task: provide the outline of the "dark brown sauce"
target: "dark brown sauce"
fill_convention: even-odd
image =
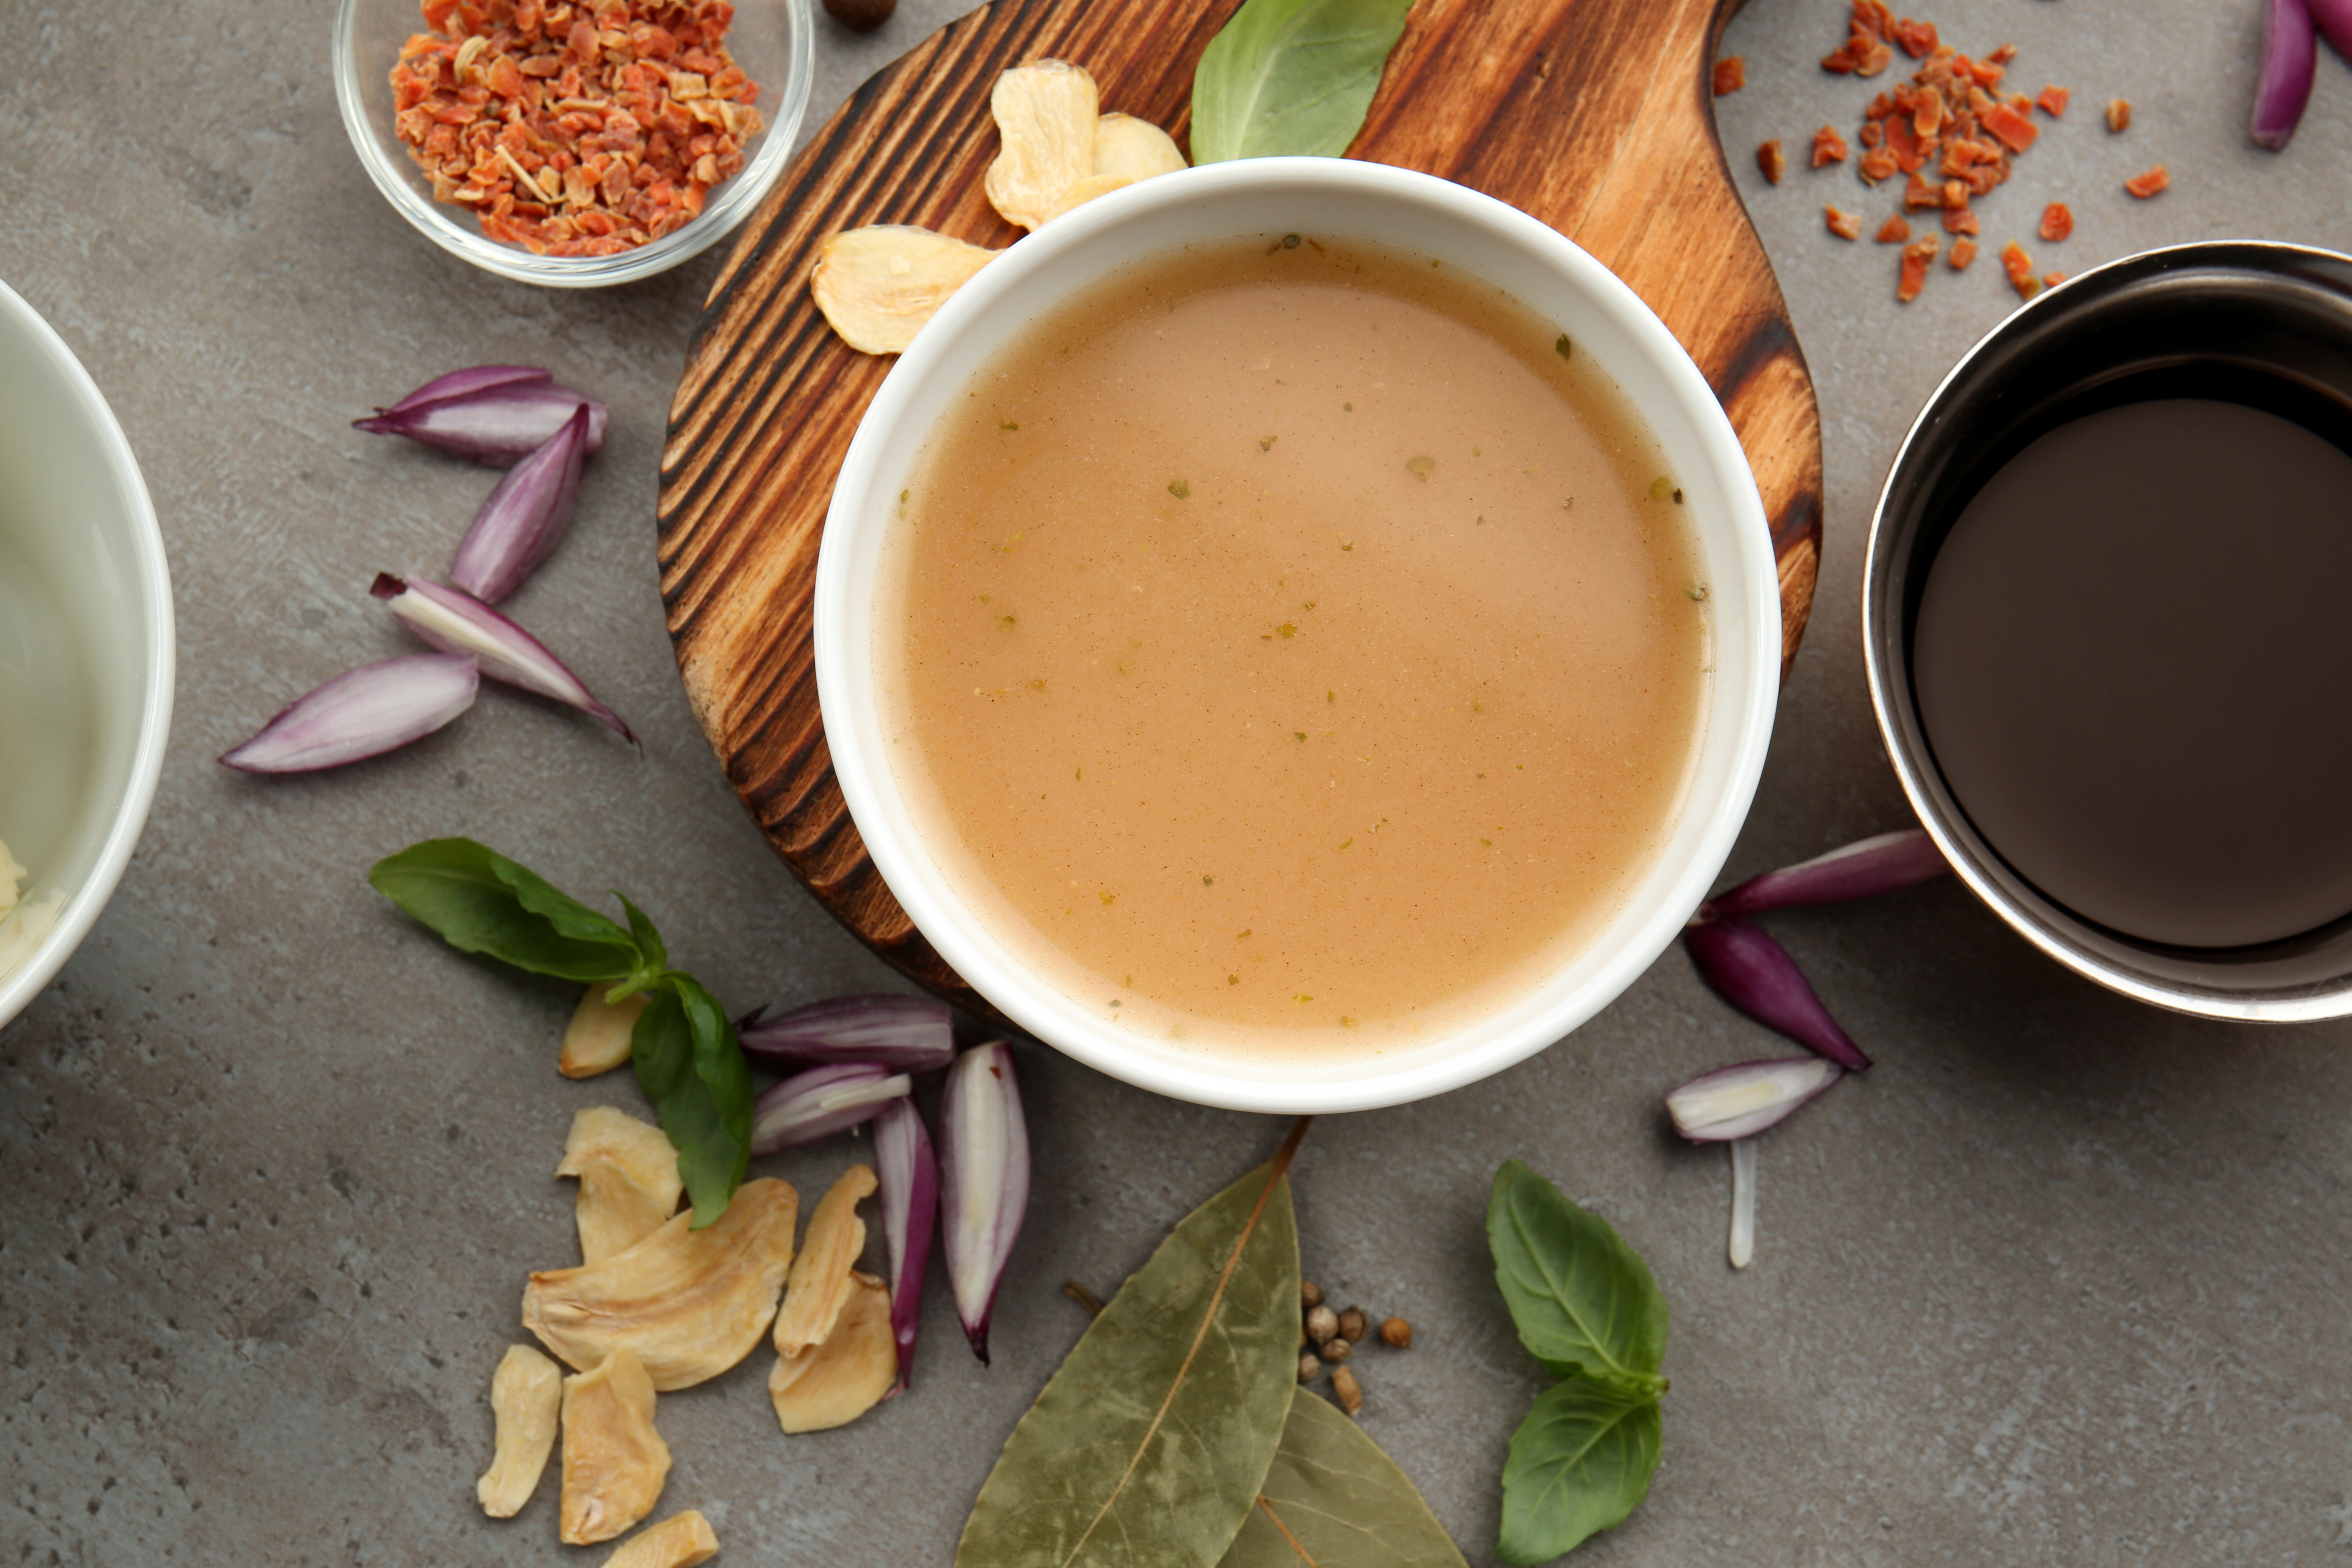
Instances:
[[[1935,559],[1922,595],[1912,658],[1919,713],[1939,770],[1978,830],[2017,872],[2074,913],[2134,938],[2191,948],[2242,947],[2291,937],[2352,913],[2352,457],[2294,422],[2241,404],[2175,398],[2113,406],[2052,429],[2004,465],[1967,504]]]

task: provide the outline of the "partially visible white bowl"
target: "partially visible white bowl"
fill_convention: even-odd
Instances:
[[[1109,1075],[1178,1098],[1239,1110],[1298,1113],[1368,1109],[1437,1095],[1507,1068],[1561,1038],[1616,997],[1666,948],[1711,886],[1746,816],[1764,760],[1777,700],[1781,639],[1777,574],[1768,521],[1738,437],[1698,369],[1663,323],[1622,281],[1553,228],[1492,198],[1430,175],[1346,159],[1279,158],[1219,163],[1146,180],[1079,207],[1018,242],[953,296],[892,369],[854,437],[835,490],[816,572],[814,645],[820,699],[832,763],[863,840],[889,888],[940,956],[1022,1029]],[[1602,366],[1650,426],[1689,502],[1710,597],[1714,675],[1685,803],[1662,851],[1615,918],[1595,941],[1515,1002],[1427,1046],[1391,1055],[1307,1064],[1256,1062],[1141,1039],[1108,1023],[1038,975],[971,910],[925,840],[892,764],[876,696],[877,591],[884,542],[896,501],[940,415],[995,352],[1077,289],[1144,258],[1202,241],[1292,232],[1346,237],[1430,256],[1498,287],[1565,331]]]
[[[62,898],[52,925],[28,953],[0,973],[0,1026],[13,1019],[58,972],[89,931],[120,879],[150,810],[168,734],[174,665],[173,612],[165,552],[152,503],[130,446],[97,386],[57,333],[16,292],[0,283],[0,837],[30,874],[22,892],[27,901]]]

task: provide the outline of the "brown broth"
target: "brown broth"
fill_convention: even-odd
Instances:
[[[926,447],[887,558],[877,654],[886,723],[911,805],[949,877],[1001,940],[1084,1006],[1150,1037],[1279,1061],[1410,1048],[1530,989],[1610,920],[1671,831],[1696,752],[1710,656],[1696,537],[1651,437],[1602,373],[1515,300],[1423,258],[1349,243],[1223,243],[1145,264],[1066,304],[984,368]]]

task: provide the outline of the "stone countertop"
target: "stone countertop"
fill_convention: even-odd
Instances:
[[[669,395],[717,252],[642,286],[579,294],[492,281],[415,236],[361,174],[331,101],[325,5],[0,2],[14,48],[0,80],[0,275],[59,329],[109,397],[145,468],[169,545],[180,619],[177,720],[153,815],[123,886],[79,954],[0,1040],[0,1563],[551,1563],[593,1560],[555,1542],[551,1483],[513,1522],[486,1522],[472,1502],[490,1439],[485,1395],[527,1268],[571,1259],[570,1188],[550,1175],[575,1108],[636,1100],[626,1080],[563,1081],[551,1059],[571,994],[457,958],[403,922],[362,880],[371,860],[421,837],[474,834],[577,890],[625,889],[660,921],[673,952],[738,1007],[898,985],[806,898],[732,797],[680,694],[655,587],[655,469]],[[2059,970],[1949,883],[1770,922],[1879,1066],[1763,1142],[1757,1262],[1727,1268],[1727,1160],[1664,1134],[1658,1093],[1697,1069],[1787,1048],[1716,1000],[1674,951],[1601,1016],[1538,1059],[1434,1102],[1318,1122],[1297,1169],[1305,1265],[1331,1297],[1413,1320],[1415,1349],[1366,1356],[1367,1427],[1411,1473],[1474,1563],[1488,1561],[1504,1444],[1544,1378],[1516,1346],[1485,1260],[1481,1210],[1495,1163],[1517,1153],[1611,1218],[1647,1257],[1674,1306],[1664,1464],[1641,1511],[1580,1557],[1587,1563],[2331,1563],[2352,1477],[2352,1029],[2210,1024],[2141,1008]],[[1825,200],[1882,216],[1892,202],[1801,157],[1819,123],[1852,128],[1872,89],[1813,64],[1843,37],[1840,0],[1753,0],[1727,33],[1750,85],[1717,105],[1731,163],[1780,274],[1821,393],[1828,474],[1825,575],[1756,809],[1728,871],[1739,877],[1908,820],[1871,721],[1858,650],[1859,554],[1874,495],[1910,417],[1948,363],[2014,303],[1991,253],[2011,236],[2068,271],[2155,244],[2225,235],[2352,243],[2352,72],[2326,50],[2306,126],[2284,156],[2246,140],[2260,0],[1948,0],[1932,16],[1964,50],[2017,42],[2016,82],[2069,84],[2074,105],[1982,208],[1988,257],[1898,307],[1893,250],[1827,237]],[[1160,1100],[1028,1048],[1036,1195],[982,1369],[933,1286],[914,1392],[837,1433],[783,1439],[766,1403],[764,1357],[662,1405],[677,1464],[660,1509],[702,1508],[736,1563],[943,1563],[1003,1436],[1084,1324],[1062,1280],[1109,1291],[1186,1209],[1273,1149],[1282,1123]],[[641,732],[642,753],[555,709],[500,693],[421,745],[340,773],[264,784],[213,763],[298,690],[404,643],[365,589],[373,573],[441,562],[487,488],[481,471],[350,430],[350,419],[455,364],[540,362],[611,400],[614,425],[568,543],[513,603]],[[911,0],[863,40],[820,20],[813,122],[960,4]],[[767,1164],[813,1197],[861,1147],[843,1140]],[[2063,247],[2029,239],[2044,201],[2070,200],[2079,226]],[[1798,166],[1769,189],[1750,154],[1775,135]],[[2174,189],[2138,204],[2120,180],[2161,160]],[[2125,137],[2097,123],[2110,96],[2137,105]]]

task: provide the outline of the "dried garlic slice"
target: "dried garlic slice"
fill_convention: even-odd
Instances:
[[[717,1554],[719,1546],[711,1526],[698,1510],[688,1510],[652,1527],[623,1545],[606,1559],[603,1568],[697,1568]]]
[[[856,1204],[877,1191],[877,1180],[871,1168],[862,1163],[852,1166],[832,1187],[813,1212],[803,1245],[792,1268],[782,1307],[774,1322],[773,1346],[785,1355],[797,1355],[828,1338],[851,1292],[852,1269],[863,1250],[866,1233],[865,1224],[856,1214]]]
[[[1047,222],[1091,200],[1135,182],[1129,178],[1117,174],[1097,174],[1087,176],[1069,188],[1046,215]]]
[[[604,1002],[611,984],[601,984],[588,987],[568,1025],[562,1044],[558,1068],[564,1076],[575,1079],[592,1077],[613,1068],[630,1059],[634,1026],[651,1001],[648,993],[640,992],[614,1005]]]
[[[689,1387],[734,1366],[757,1344],[772,1316],[792,1260],[797,1199],[792,1186],[765,1177],[741,1185],[722,1218],[699,1232],[689,1228],[692,1215],[681,1212],[641,1242],[593,1266],[533,1274],[523,1299],[523,1323],[556,1355],[575,1368],[592,1368],[618,1348],[633,1350],[657,1390]]]
[[[612,1540],[651,1512],[672,1465],[669,1451],[654,1426],[655,1385],[636,1356],[620,1348],[593,1370],[565,1379],[562,1394],[562,1486],[560,1508],[560,1539],[572,1545]]]
[[[557,1174],[580,1178],[575,1215],[584,1264],[595,1265],[653,1234],[677,1212],[683,1187],[675,1148],[660,1129],[613,1108],[585,1108],[576,1113]]]
[[[493,1463],[478,1483],[478,1500],[486,1515],[509,1519],[520,1510],[535,1489],[554,1446],[562,1395],[562,1373],[555,1363],[530,1346],[510,1345],[493,1374],[490,1394],[496,1434]]]
[[[782,1428],[788,1435],[831,1429],[849,1423],[880,1402],[897,1378],[898,1362],[887,1285],[877,1276],[853,1271],[849,1295],[829,1336],[820,1344],[795,1355],[780,1355],[768,1384]]]
[[[1130,182],[1187,168],[1186,161],[1171,137],[1156,124],[1124,113],[1113,112],[1100,115],[1096,125],[1091,170],[1095,176],[1112,175]]]
[[[1084,68],[1057,59],[1040,58],[1002,73],[992,93],[992,107],[1002,138],[1002,149],[987,172],[983,184],[992,205],[1009,222],[1034,230],[1045,221],[1065,191],[1094,172],[1093,148],[1098,109],[1097,85]]]
[[[873,226],[829,236],[819,245],[819,258],[810,278],[811,291],[831,327],[855,350],[874,354],[902,353],[947,299],[999,252],[962,242],[913,225]]]

